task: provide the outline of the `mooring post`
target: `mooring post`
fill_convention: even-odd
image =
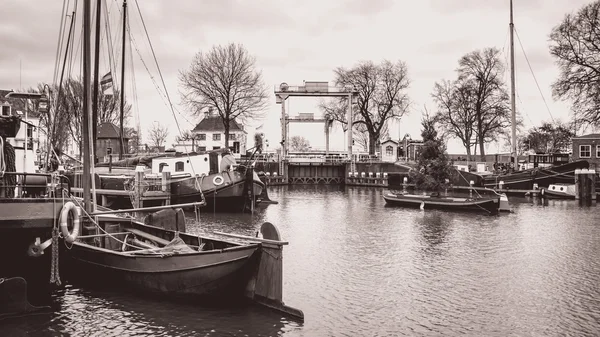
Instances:
[[[575,181],[576,195],[576,199],[583,200],[587,201],[596,200],[595,183],[596,178],[596,174],[595,170],[581,169],[575,169]]]
[[[166,196],[165,203],[163,204],[167,205],[170,205],[170,198],[171,192],[170,194],[171,171],[169,165],[165,165],[163,168],[161,180],[161,190]]]
[[[406,187],[408,179],[409,178],[405,177],[403,179],[403,192],[406,192],[407,187]]]
[[[135,167],[134,186],[135,186],[134,193],[134,208],[141,208],[143,207],[143,203],[142,199],[143,195],[142,186],[143,188],[144,170],[144,166],[140,165],[139,165]]]
[[[474,181],[472,180],[470,181],[469,182],[469,187],[470,185],[469,193],[469,197],[472,198],[473,196],[473,189]]]

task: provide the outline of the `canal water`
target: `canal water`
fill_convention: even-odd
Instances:
[[[54,312],[0,321],[0,336],[352,336],[598,336],[600,332],[600,205],[582,206],[576,201],[509,198],[515,213],[493,216],[386,207],[379,188],[320,186],[270,187],[270,197],[280,203],[259,209],[255,215],[199,213],[201,224],[188,224],[188,231],[202,233],[216,230],[254,235],[262,222],[269,221],[278,226],[283,238],[291,243],[284,250],[284,299],[286,304],[304,310],[306,322],[298,323],[275,312],[253,306],[230,308],[209,307],[155,300],[126,294],[92,291],[69,287],[54,293]]]

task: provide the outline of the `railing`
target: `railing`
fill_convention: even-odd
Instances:
[[[352,94],[352,89],[348,88],[332,86],[320,86],[316,85],[312,86],[288,86],[285,90],[281,90],[280,86],[276,85],[274,88],[274,92],[279,92],[284,93],[286,92],[295,93],[345,93]]]
[[[0,179],[0,198],[32,198],[50,197],[62,195],[61,191],[66,191],[65,195],[69,195],[71,186],[69,179],[65,176],[59,175],[54,176],[50,174],[42,173],[12,172],[5,172]],[[14,178],[14,181],[11,181],[10,177]],[[27,177],[35,177],[33,180]]]

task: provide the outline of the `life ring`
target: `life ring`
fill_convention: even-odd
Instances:
[[[214,177],[212,181],[215,186],[219,186],[223,184],[224,182],[224,178],[220,175],[218,175]]]
[[[67,243],[73,243],[76,239],[80,231],[80,227],[81,209],[72,202],[66,202],[61,210],[60,219],[60,226],[61,232],[64,238]],[[68,227],[68,214],[73,211],[73,217],[74,218],[73,225],[73,229],[72,233],[69,232]]]

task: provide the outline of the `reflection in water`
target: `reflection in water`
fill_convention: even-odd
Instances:
[[[305,314],[305,324],[290,322],[277,313],[254,306],[239,308],[209,308],[96,291],[71,288],[54,295],[57,309],[53,314],[27,317],[0,323],[0,336],[30,335],[183,336],[452,336],[564,335],[593,336],[600,330],[600,215],[595,205],[582,206],[576,201],[510,198],[514,212],[497,216],[385,207],[381,189],[328,186],[270,187],[269,196],[280,204],[257,208],[256,214],[216,214],[200,212],[200,223],[194,223],[192,213],[188,229],[195,233],[209,233],[216,230],[254,235],[262,222],[269,221],[277,225],[283,238],[291,244],[284,249],[284,299],[287,305],[302,309]]]

